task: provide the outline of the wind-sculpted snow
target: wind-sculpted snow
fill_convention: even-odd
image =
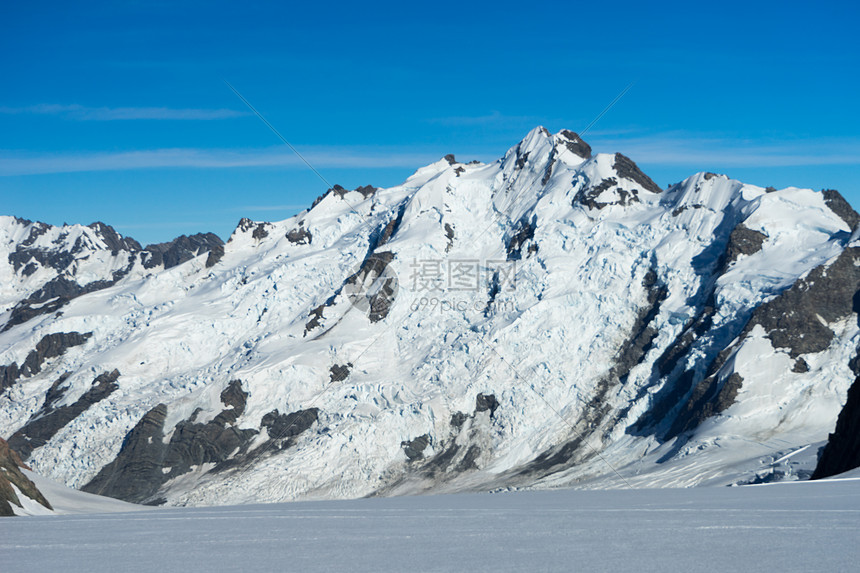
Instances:
[[[68,485],[139,501],[194,505],[569,485],[613,487],[680,486],[749,482],[777,460],[828,438],[854,376],[850,367],[860,340],[854,297],[857,291],[855,214],[838,194],[799,189],[768,190],[704,172],[663,190],[623,154],[596,154],[576,134],[536,129],[493,164],[461,163],[452,155],[420,169],[396,188],[331,189],[296,217],[276,223],[242,220],[226,244],[189,242],[189,252],[164,247],[160,265],[146,267],[155,255],[126,255],[118,237],[71,265],[76,285],[108,281],[64,301],[61,309],[10,322],[11,312],[55,275],[44,268],[27,276],[27,261],[0,261],[5,331],[0,334],[0,364],[21,364],[43,336],[61,332],[93,333],[86,344],[70,348],[0,395],[0,436],[12,436],[38,413],[60,378],[63,391],[51,408],[79,405],[98,375],[117,370],[116,388],[91,404],[29,453],[32,468]],[[4,218],[2,249],[19,253],[35,224]],[[92,228],[50,229],[50,233],[91,235]],[[244,396],[240,407],[223,396]]]

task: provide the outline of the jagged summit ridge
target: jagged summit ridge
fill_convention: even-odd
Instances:
[[[852,296],[857,291],[856,214],[834,195],[796,188],[772,191],[709,173],[698,173],[667,189],[659,188],[629,157],[594,152],[576,133],[536,128],[495,163],[461,163],[451,156],[419,169],[399,187],[331,188],[307,210],[282,222],[241,221],[217,258],[198,256],[171,267],[146,268],[139,253],[131,271],[104,287],[65,301],[61,313],[37,313],[0,333],[0,368],[20,365],[48,333],[80,333],[86,340],[46,359],[39,373],[17,376],[0,397],[0,436],[10,437],[47,406],[78,414],[43,431],[27,463],[70,485],[148,503],[198,504],[584,484],[607,486],[678,486],[743,482],[774,469],[760,462],[827,439],[853,377],[850,365],[860,337]],[[815,319],[821,328],[787,327],[773,317],[795,311]],[[127,254],[105,250],[102,272],[126,268]],[[842,294],[821,314],[822,292]],[[791,477],[807,475],[794,466],[778,470]],[[0,271],[24,281],[11,262]],[[12,254],[24,238],[2,243]]]

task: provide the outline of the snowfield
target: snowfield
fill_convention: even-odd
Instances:
[[[0,520],[0,553],[3,573],[33,571],[96,572],[327,571],[385,572],[390,571],[475,571],[855,571],[860,558],[860,478],[841,480],[714,488],[590,491],[561,490],[488,494],[464,494],[204,508],[171,508],[132,513],[40,517]]]

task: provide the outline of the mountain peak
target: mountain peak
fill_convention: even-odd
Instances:
[[[61,482],[138,501],[195,504],[263,501],[583,484],[600,487],[723,485],[761,480],[763,456],[776,460],[827,439],[856,368],[858,326],[853,302],[860,279],[859,217],[835,193],[789,188],[774,192],[709,173],[697,174],[664,191],[625,154],[595,154],[578,133],[535,128],[495,163],[463,164],[450,155],[418,170],[405,183],[387,188],[334,186],[309,210],[279,223],[242,220],[226,245],[213,235],[192,235],[135,252],[102,226],[69,228],[60,248],[46,250],[63,232],[10,220],[0,226],[0,321],[0,436],[28,436],[27,463]],[[792,460],[767,469],[794,480],[807,471]]]

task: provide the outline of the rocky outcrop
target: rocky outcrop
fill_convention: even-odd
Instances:
[[[286,414],[280,414],[277,409],[264,415],[261,421],[261,428],[266,428],[269,439],[259,450],[265,450],[274,445],[279,449],[285,449],[293,444],[293,439],[307,430],[318,420],[319,410],[315,407]]]
[[[638,184],[643,188],[657,194],[661,193],[662,189],[654,181],[638,168],[638,167],[632,160],[620,153],[616,153],[615,158],[614,168],[618,176],[633,181]]]
[[[292,244],[303,245],[311,244],[312,240],[312,234],[304,226],[301,220],[298,227],[291,230],[286,234],[286,237]]]
[[[761,232],[749,229],[742,224],[738,224],[730,235],[725,258],[725,265],[727,266],[734,262],[742,255],[749,256],[760,251],[767,237]]]
[[[858,376],[848,390],[846,402],[838,417],[834,432],[829,435],[828,441],[822,452],[815,470],[811,479],[820,479],[836,475],[860,467],[860,376]]]
[[[627,206],[641,202],[638,189],[627,190],[618,187],[618,182],[614,176],[600,181],[595,185],[590,185],[579,192],[574,201],[579,203],[591,209],[599,210],[611,205]],[[610,196],[608,200],[597,200],[608,190],[615,190]]]
[[[592,149],[577,133],[567,130],[561,130],[560,135],[564,137],[564,143],[567,149],[576,155],[584,159],[590,158],[592,154]]]
[[[149,411],[127,435],[116,459],[106,466],[82,490],[137,503],[161,503],[157,495],[162,485],[172,479],[212,463],[212,471],[217,472],[240,466],[268,451],[285,449],[294,443],[294,438],[306,430],[317,420],[318,410],[314,408],[283,415],[275,410],[262,417],[260,428],[267,430],[269,438],[255,450],[248,449],[258,430],[237,428],[236,422],[244,412],[248,394],[242,389],[240,381],[234,380],[221,392],[220,399],[225,408],[209,422],[197,422],[200,409],[174,427],[169,440],[165,442],[165,422],[167,415],[167,406],[161,403]]]
[[[199,233],[191,236],[183,235],[169,242],[148,245],[144,250],[143,261],[144,267],[149,269],[161,266],[166,269],[176,266],[203,254],[220,251],[223,256],[224,242],[216,235],[212,233]],[[216,261],[211,263],[207,258],[207,266],[212,266]]]
[[[116,382],[120,375],[118,369],[111,372],[106,372],[96,377],[91,386],[83,395],[70,405],[59,406],[58,402],[63,398],[67,390],[62,386],[67,377],[63,376],[48,390],[45,401],[41,409],[31,417],[29,421],[9,438],[9,443],[25,460],[29,458],[33,450],[44,445],[60,430],[94,404],[106,398],[118,388]]]
[[[851,231],[856,230],[860,221],[860,214],[857,213],[839,192],[833,189],[825,189],[822,192],[826,205],[846,223]]]
[[[6,441],[0,438],[0,517],[15,515],[13,505],[22,507],[22,501],[13,486],[23,495],[39,503],[48,509],[53,509],[51,505],[33,483],[20,469],[28,469],[17,454]]]
[[[92,333],[67,332],[69,333],[54,333],[44,336],[30,352],[20,367],[15,362],[6,366],[0,366],[0,394],[13,385],[21,377],[31,376],[40,372],[46,360],[63,355],[68,348],[84,344],[92,335]]]
[[[128,434],[116,459],[102,469],[96,477],[81,489],[86,491],[137,503],[154,501],[154,497],[163,483],[204,464],[213,463],[218,464],[247,445],[258,432],[254,430],[236,428],[235,423],[244,411],[247,395],[241,388],[241,383],[235,379],[221,393],[221,402],[227,407],[207,423],[195,422],[200,410],[195,411],[189,418],[177,424],[168,442],[164,443],[164,424],[168,409],[163,403],[150,410]]]
[[[476,398],[475,412],[480,412],[489,411],[490,418],[494,417],[494,415],[499,406],[499,403],[494,394],[487,394],[479,393]]]
[[[401,446],[407,458],[411,461],[423,459],[423,453],[430,443],[430,437],[428,434],[424,434],[414,439],[401,442]]]
[[[54,278],[47,282],[39,289],[18,303],[12,310],[3,330],[4,332],[17,325],[22,324],[37,316],[54,313],[73,299],[86,294],[107,288],[115,284],[129,273],[134,264],[134,255],[129,255],[129,263],[125,268],[112,272],[112,279],[92,281],[82,286],[73,280],[63,275]]]
[[[116,459],[101,470],[94,479],[81,488],[84,491],[133,502],[144,501],[156,492],[163,481],[164,477],[162,470],[164,458],[163,427],[167,413],[167,405],[159,404],[148,412],[126,436]]]
[[[538,249],[537,243],[533,241],[536,228],[535,221],[524,218],[520,222],[518,228],[507,242],[506,248],[507,254],[507,260],[521,260],[523,257],[523,247],[527,247],[526,256],[536,253]]]
[[[802,354],[819,352],[828,348],[835,335],[829,325],[860,310],[860,247],[847,248],[830,264],[815,268],[780,295],[756,308],[744,331],[745,336],[756,326],[761,324],[775,348],[786,349],[793,359]]]

